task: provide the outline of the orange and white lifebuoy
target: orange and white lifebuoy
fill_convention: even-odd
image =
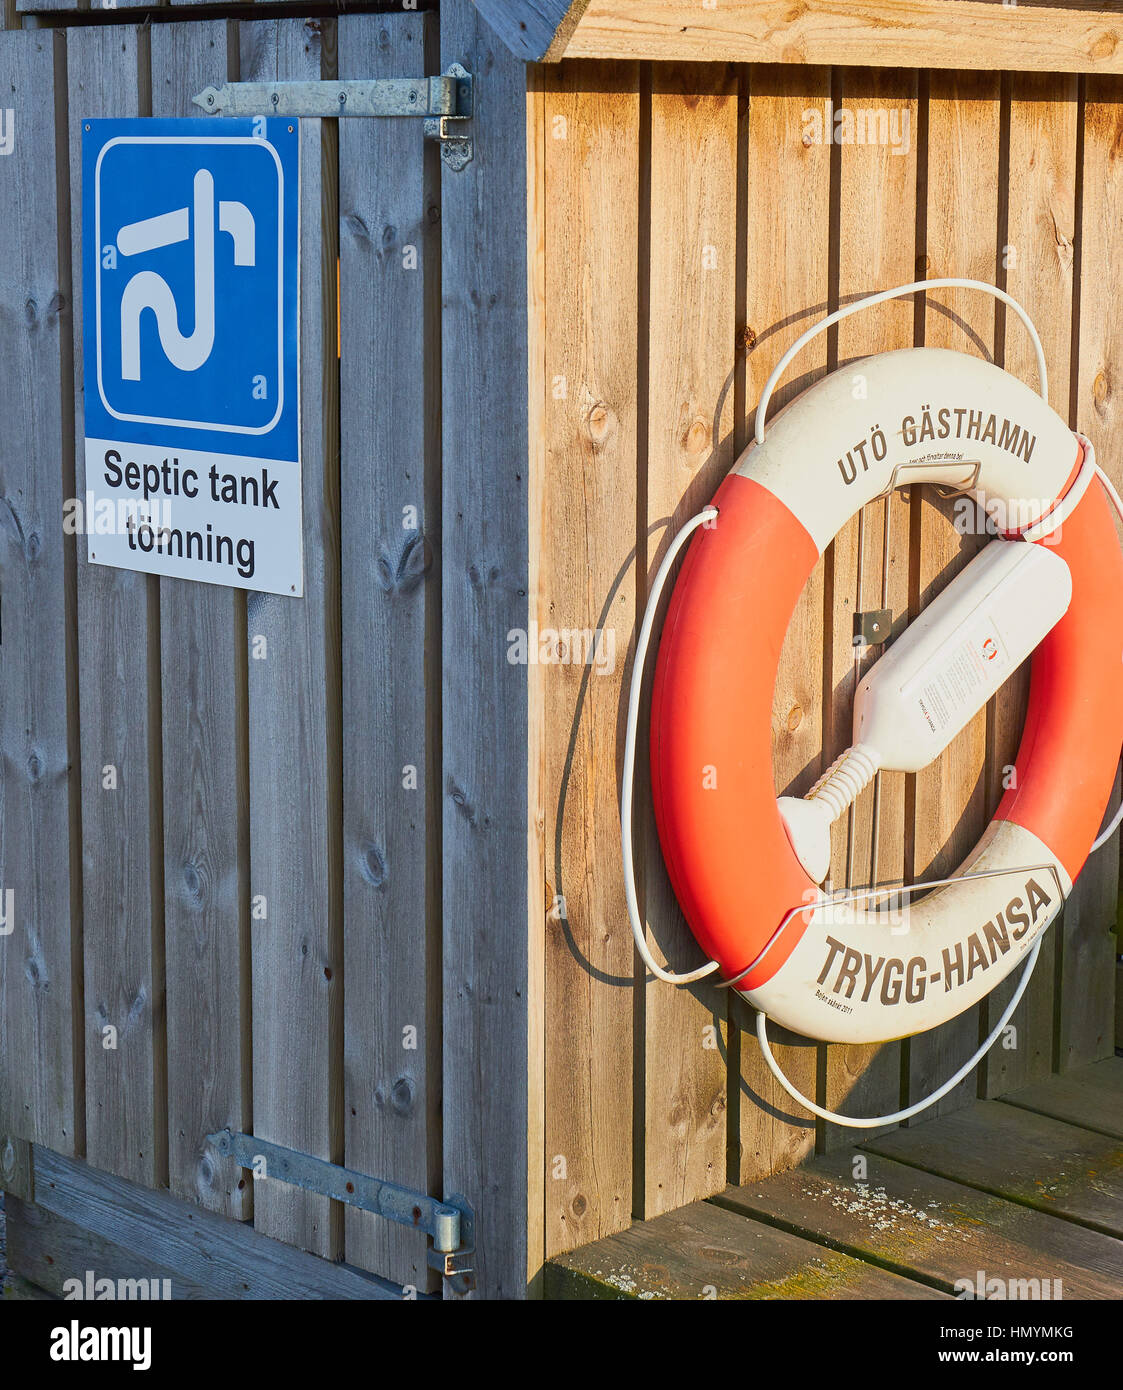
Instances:
[[[675,893],[696,939],[730,982],[762,1013],[800,1034],[829,1041],[878,1042],[930,1029],[977,1003],[1024,958],[1058,914],[1089,853],[1109,801],[1123,737],[1123,560],[1109,499],[1090,448],[1033,390],[994,365],[956,351],[922,348],[891,352],[846,365],[812,386],[769,422],[765,441],[752,444],[714,495],[710,524],[698,525],[666,615],[654,681],[650,740],[653,796],[662,851]],[[1035,518],[990,546],[1045,545],[1068,566],[1072,598],[1033,656],[1029,706],[1014,775],[990,826],[956,875],[891,919],[869,904],[825,894],[801,862],[774,789],[771,750],[772,700],[781,649],[795,605],[820,555],[851,516],[891,488],[923,481],[969,491],[996,515]]]

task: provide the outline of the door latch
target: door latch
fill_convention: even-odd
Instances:
[[[229,82],[220,87],[209,86],[193,97],[193,102],[208,114],[310,118],[411,117],[423,119],[423,135],[439,145],[443,162],[454,172],[463,169],[473,157],[473,144],[466,127],[474,111],[474,78],[460,63],[453,63],[442,75],[422,78],[394,78],[258,83]]]

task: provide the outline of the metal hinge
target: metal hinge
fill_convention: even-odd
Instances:
[[[427,1252],[428,1265],[441,1273],[455,1293],[465,1293],[475,1288],[474,1263],[474,1212],[460,1193],[440,1200],[297,1151],[287,1149],[250,1135],[226,1129],[206,1136],[222,1156],[232,1157],[241,1167],[370,1212],[429,1235],[433,1243]]]
[[[284,116],[301,118],[422,117],[425,136],[439,144],[443,161],[451,169],[459,171],[473,158],[473,146],[465,128],[473,113],[474,83],[472,75],[459,63],[452,64],[442,75],[424,78],[390,78],[359,80],[258,83],[230,82],[220,88],[208,87],[192,98],[206,113],[233,116]]]

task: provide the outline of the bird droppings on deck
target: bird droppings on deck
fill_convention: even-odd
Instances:
[[[640,1288],[634,1278],[622,1272],[606,1275],[600,1274],[607,1284],[641,1300],[652,1300],[660,1296],[654,1291]]]
[[[657,1299],[665,1296],[653,1290],[641,1287],[632,1273],[622,1270],[608,1272],[599,1269],[595,1270],[580,1271],[588,1279],[597,1280],[625,1296],[648,1301]]]
[[[892,1231],[907,1235],[909,1223],[935,1235],[938,1242],[953,1236],[964,1241],[970,1240],[967,1233],[956,1229],[956,1225],[940,1218],[945,1215],[936,1201],[929,1202],[926,1209],[915,1206],[903,1198],[891,1198],[884,1187],[858,1184],[853,1187],[836,1187],[829,1184],[819,1188],[805,1186],[802,1190],[804,1195],[818,1201],[828,1198],[832,1206],[844,1214],[862,1220],[870,1230],[879,1232]]]

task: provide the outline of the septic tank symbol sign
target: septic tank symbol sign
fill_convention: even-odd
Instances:
[[[302,594],[299,363],[299,130],[295,119],[83,120],[85,524],[90,562],[275,593]]]

